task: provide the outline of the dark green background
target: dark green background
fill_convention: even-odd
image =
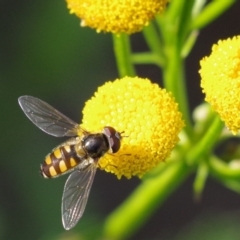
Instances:
[[[62,192],[66,176],[53,180],[46,180],[40,177],[38,173],[40,164],[49,151],[64,140],[49,136],[39,130],[25,117],[17,103],[17,98],[22,95],[31,95],[41,98],[55,107],[77,122],[81,121],[81,111],[86,100],[90,98],[95,90],[107,80],[111,80],[118,77],[112,46],[111,34],[98,34],[93,30],[86,28],[80,28],[78,19],[74,16],[69,14],[64,1],[49,1],[43,0],[33,1],[1,0],[0,5],[0,131],[0,239],[71,239],[81,239],[77,237],[84,235],[89,239],[95,239],[100,225],[106,216],[126,198],[138,183],[139,179],[125,180],[119,181],[112,175],[99,171],[94,182],[86,212],[78,225],[72,230],[66,233],[63,229],[61,222],[60,208]],[[209,181],[201,203],[196,205],[192,199],[192,176],[184,186],[175,193],[140,231],[133,239],[194,239],[219,239],[240,239],[239,223],[240,196],[226,189],[213,180]],[[188,89],[190,96],[190,103],[192,108],[201,102],[203,97],[199,88],[199,77],[197,72],[199,68],[199,61],[204,55],[209,54],[211,45],[220,38],[224,38],[239,34],[240,30],[239,20],[240,4],[238,2],[219,19],[204,30],[200,35],[198,42],[187,62]],[[137,68],[140,76],[150,78],[154,81],[161,83],[159,70],[155,66]],[[133,47],[134,51],[145,49],[145,45],[140,35],[133,35]]]

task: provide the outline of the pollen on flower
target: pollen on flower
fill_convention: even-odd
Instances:
[[[210,56],[202,59],[200,63],[201,67],[200,71],[201,79],[201,86],[206,96],[205,100],[210,103],[213,109],[219,114],[221,119],[225,122],[226,126],[231,130],[234,135],[240,130],[240,62],[240,36],[236,36],[231,39],[221,40],[216,44],[212,46],[212,52]]]
[[[67,7],[70,9],[70,13],[75,14],[85,23],[80,26],[88,26],[95,29],[99,32],[104,31],[104,32],[121,33],[125,33],[130,34],[136,32],[141,31],[144,26],[148,25],[148,22],[153,19],[155,15],[161,13],[165,8],[168,0],[106,0],[67,0]]]
[[[122,135],[121,149],[116,154],[105,154],[99,161],[99,167],[103,170],[116,174],[119,179],[123,176],[130,178],[134,176],[142,177],[148,171],[166,159],[170,154],[173,148],[179,140],[178,135],[184,124],[182,119],[182,115],[178,110],[178,106],[171,94],[164,89],[162,89],[156,84],[151,83],[148,79],[126,77],[115,81],[106,83],[100,87],[91,99],[87,101],[83,110],[83,118],[81,126],[89,131],[98,132],[102,130],[104,126],[112,126],[119,132],[123,132]]]

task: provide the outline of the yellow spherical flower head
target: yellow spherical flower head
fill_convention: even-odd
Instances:
[[[227,127],[231,130],[233,134],[237,134],[240,129],[240,35],[231,39],[224,40],[220,40],[217,44],[213,45],[211,55],[202,59],[200,63],[201,67],[200,72],[199,70],[202,79],[201,84],[203,91],[206,95],[206,101],[210,103],[213,109],[219,114],[221,118],[225,123]]]
[[[181,114],[178,110],[178,105],[174,100],[171,94],[160,88],[157,84],[153,84],[147,79],[126,77],[112,82],[108,82],[101,86],[91,99],[87,101],[83,111],[82,127],[90,131],[97,132],[101,131],[104,126],[111,126],[121,133],[122,137],[120,150],[116,153],[112,154],[105,154],[99,161],[99,167],[108,172],[115,173],[119,179],[122,175],[128,178],[134,176],[142,177],[146,172],[154,167],[159,163],[164,160],[170,155],[171,151],[179,139],[178,134],[184,125]]]
[[[141,31],[143,27],[147,25],[150,20],[154,18],[155,15],[162,12],[165,8],[168,0],[66,0],[68,8],[70,9],[70,13],[76,14],[82,21],[80,26],[88,26],[97,30],[97,32],[104,31],[104,32],[121,33],[125,33],[130,34],[136,32]]]

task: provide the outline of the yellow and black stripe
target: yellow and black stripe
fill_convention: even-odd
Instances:
[[[74,145],[65,145],[55,149],[51,153],[47,155],[44,162],[41,166],[41,167],[40,171],[42,176],[46,178],[53,178],[63,174],[70,170],[79,164],[84,160],[86,154],[84,154],[81,157],[77,155]]]

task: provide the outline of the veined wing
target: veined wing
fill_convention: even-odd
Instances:
[[[87,169],[82,171],[78,170],[72,173],[68,178],[65,185],[62,200],[62,219],[63,225],[66,230],[68,230],[74,227],[82,216],[85,209],[89,194],[93,181],[96,172],[96,168],[95,164],[91,164]]]
[[[47,133],[56,137],[71,136],[76,136],[80,128],[79,125],[69,118],[45,102],[37,98],[30,96],[21,96],[18,100],[20,106],[27,117],[39,128],[43,131]]]

